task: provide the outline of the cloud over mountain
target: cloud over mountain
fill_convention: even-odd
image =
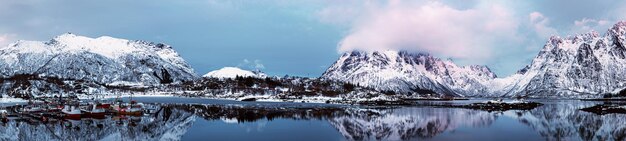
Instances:
[[[397,50],[406,50],[428,52],[441,56],[454,58],[475,59],[482,59],[491,57],[492,52],[499,42],[506,41],[516,41],[518,37],[518,29],[520,20],[515,17],[513,12],[504,6],[497,4],[478,4],[473,7],[466,9],[461,9],[453,7],[437,1],[417,4],[403,1],[393,1],[379,6],[371,6],[367,8],[366,15],[356,21],[353,25],[349,34],[343,39],[339,45],[339,51],[343,52],[355,50],[384,50],[388,49]]]

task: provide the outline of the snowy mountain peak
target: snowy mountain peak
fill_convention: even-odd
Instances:
[[[620,36],[626,34],[626,21],[620,21],[618,22],[614,25],[613,26],[609,31],[608,33],[613,35]]]
[[[245,70],[235,67],[225,67],[218,70],[216,70],[206,73],[208,74],[203,75],[203,77],[218,78],[236,78],[237,76],[244,77],[249,77],[264,78],[268,76],[262,72],[258,71],[253,71]]]
[[[73,40],[73,38],[87,38],[87,37],[75,35],[75,34],[68,32],[57,36],[52,39],[58,41],[65,40]]]
[[[578,43],[580,42],[589,41],[594,39],[600,37],[598,32],[592,30],[592,31],[586,33],[578,34],[575,36],[568,38],[568,40],[572,40],[573,43]]]
[[[563,43],[563,39],[559,36],[551,36],[549,40],[548,39],[548,44],[546,45],[557,46],[562,43]]]
[[[56,47],[60,50],[69,51],[86,51],[96,53],[105,56],[109,58],[117,58],[123,55],[137,51],[137,52],[142,49],[137,48],[137,44],[125,39],[121,39],[105,36],[100,37],[96,38],[91,38],[68,33],[57,36],[45,44],[47,44]]]

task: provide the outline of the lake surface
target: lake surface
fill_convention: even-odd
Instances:
[[[626,114],[615,114],[599,115],[578,110],[603,103],[572,100],[538,100],[546,105],[527,111],[516,111],[494,112],[455,108],[409,107],[377,107],[338,105],[295,103],[271,103],[182,98],[173,98],[135,98],[134,100],[145,103],[152,112],[139,117],[109,116],[104,119],[90,119],[50,121],[46,123],[37,120],[19,119],[10,120],[0,126],[0,140],[256,140],[276,141],[281,140],[322,140],[326,141],[337,140],[510,140],[626,140]],[[440,103],[460,104],[481,101],[470,101],[442,102]]]

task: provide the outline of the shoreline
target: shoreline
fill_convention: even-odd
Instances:
[[[246,101],[255,102],[288,103],[309,103],[324,104],[347,105],[382,105],[380,106],[389,105],[389,106],[396,105],[405,105],[421,101],[457,101],[490,100],[495,99],[514,100],[514,98],[486,98],[482,97],[474,98],[468,98],[464,97],[460,98],[411,98],[391,99],[384,97],[362,98],[329,97],[323,96],[306,96],[299,98],[286,98],[284,99],[278,98],[273,95],[242,95],[238,97],[232,96],[196,96],[182,95],[177,93],[165,92],[158,92],[154,93],[128,94],[94,94],[90,95],[82,94],[76,94],[76,97],[80,100],[105,99],[125,98],[132,97],[142,98],[147,97],[163,97],[161,98],[175,97],[197,99],[203,99],[222,100],[231,101],[248,102]],[[626,99],[563,99],[541,98],[531,98],[527,100],[569,100],[592,101],[626,101]],[[18,98],[0,98],[0,104],[19,103],[28,103],[29,100]],[[406,104],[391,104],[389,103],[404,103]]]
[[[585,101],[626,101],[626,98],[597,98],[593,99],[580,99],[578,100]]]

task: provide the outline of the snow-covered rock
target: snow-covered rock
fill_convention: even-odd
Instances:
[[[203,77],[218,78],[234,78],[238,76],[243,77],[247,77],[264,78],[268,76],[264,73],[259,71],[253,71],[245,70],[235,67],[225,67],[218,70],[216,70],[206,73],[208,74],[203,75]]]
[[[347,82],[362,86],[374,88],[378,90],[389,91],[389,90],[404,93],[415,93],[426,94],[429,90],[441,94],[466,96],[470,96],[482,94],[487,91],[485,84],[497,76],[486,67],[477,65],[467,66],[458,66],[449,60],[443,60],[424,53],[411,53],[404,51],[397,51],[387,50],[385,51],[371,51],[367,52],[359,51],[355,51],[344,53],[322,76],[322,78]]]

